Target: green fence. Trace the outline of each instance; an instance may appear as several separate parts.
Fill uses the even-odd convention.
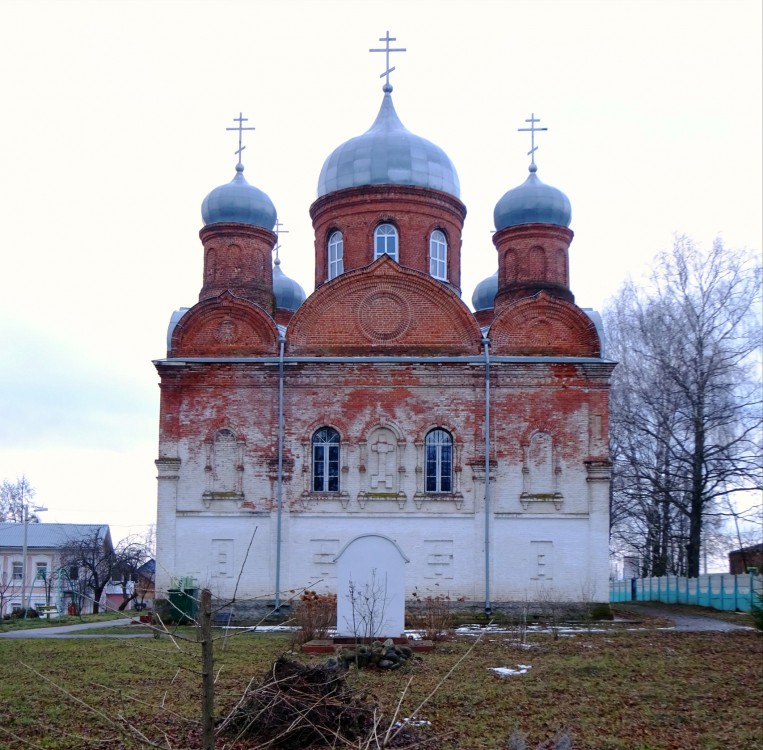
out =
[[[754,604],[759,604],[759,597],[763,589],[763,577],[752,574],[734,575],[733,574],[704,574],[696,578],[671,576],[630,579],[610,582],[610,602],[653,601],[696,605],[721,610],[750,612]]]

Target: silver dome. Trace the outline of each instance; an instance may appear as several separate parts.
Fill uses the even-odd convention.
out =
[[[273,279],[273,291],[276,303],[276,307],[289,310],[296,311],[305,300],[306,295],[301,285],[294,280],[286,276],[280,268],[280,260],[276,258],[272,273]]]
[[[243,165],[239,163],[236,167],[236,174],[231,182],[216,188],[207,195],[202,204],[202,217],[205,226],[224,222],[239,223],[257,226],[272,230],[276,223],[276,210],[271,200],[264,192],[248,183],[243,175]]]
[[[495,206],[494,213],[495,229],[500,230],[508,227],[531,223],[550,224],[568,227],[571,221],[571,208],[569,200],[565,194],[556,188],[545,184],[537,177],[535,164],[531,164],[529,176],[523,184],[505,193]]]
[[[476,286],[472,296],[472,305],[476,311],[493,309],[495,305],[495,297],[497,293],[498,285],[498,270],[494,274],[484,279],[480,282]]]
[[[387,85],[381,107],[375,122],[367,132],[340,145],[326,160],[320,173],[317,192],[319,197],[341,189],[365,185],[394,184],[422,186],[446,192],[456,197],[460,197],[460,183],[454,166],[443,150],[431,142],[408,131],[398,118],[391,97],[392,87]]]

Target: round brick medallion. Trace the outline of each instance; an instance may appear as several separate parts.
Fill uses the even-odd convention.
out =
[[[215,340],[221,344],[230,344],[235,342],[238,338],[238,330],[235,322],[229,318],[226,318],[220,322],[213,334]]]
[[[358,310],[358,318],[360,327],[363,333],[372,341],[390,342],[400,338],[408,329],[411,323],[412,316],[408,302],[400,295],[385,291],[371,292],[360,302]]]

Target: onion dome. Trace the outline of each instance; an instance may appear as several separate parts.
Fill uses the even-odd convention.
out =
[[[408,131],[399,120],[391,98],[392,86],[387,83],[383,88],[384,96],[378,116],[369,130],[337,147],[324,163],[318,182],[318,197],[346,188],[361,186],[387,184],[421,186],[445,192],[458,198],[460,194],[460,183],[454,166],[443,150],[429,141]]]
[[[277,308],[286,309],[296,311],[305,300],[306,295],[302,287],[294,280],[286,276],[280,268],[280,259],[276,258],[274,264],[272,275],[273,279],[273,291]]]
[[[243,175],[244,166],[239,162],[236,166],[236,174],[232,181],[213,190],[207,195],[202,204],[202,216],[205,226],[225,222],[245,224],[261,227],[272,231],[277,219],[276,210],[270,198],[262,191],[248,183]]]
[[[529,168],[530,174],[523,184],[507,192],[498,202],[494,210],[494,218],[496,231],[523,224],[548,224],[569,227],[571,220],[571,207],[568,197],[559,190],[540,181],[536,173],[537,167],[533,162]]]
[[[495,297],[497,293],[498,285],[498,274],[497,270],[494,274],[484,279],[480,282],[476,286],[472,296],[472,305],[476,311],[493,309],[495,305]]]

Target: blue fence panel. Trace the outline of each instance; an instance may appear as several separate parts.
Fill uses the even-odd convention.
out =
[[[758,597],[763,589],[763,577],[752,574],[733,575],[729,574],[708,574],[695,578],[669,576],[653,578],[629,579],[610,582],[610,603],[633,601],[655,601],[696,605],[720,610],[749,612],[758,601]]]

